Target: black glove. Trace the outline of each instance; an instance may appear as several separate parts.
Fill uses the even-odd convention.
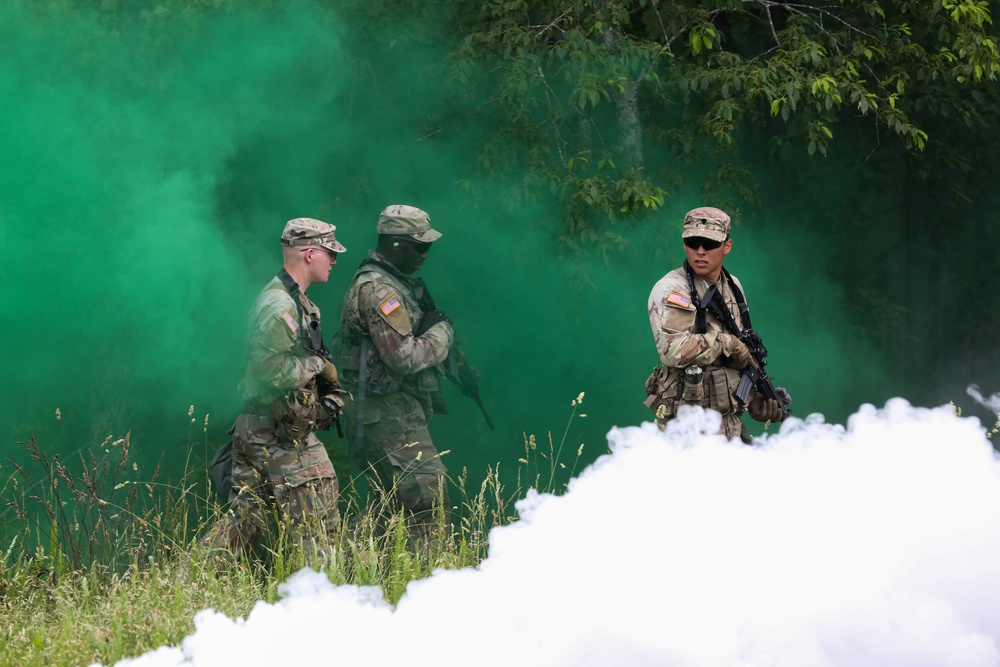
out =
[[[765,399],[763,395],[757,394],[751,400],[748,406],[748,410],[752,418],[760,422],[779,422],[783,420],[784,414],[777,399]]]
[[[422,335],[425,333],[435,324],[442,321],[451,323],[450,318],[442,311],[437,309],[426,312],[423,316],[415,333],[416,337]]]

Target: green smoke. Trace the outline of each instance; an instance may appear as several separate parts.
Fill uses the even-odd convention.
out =
[[[652,284],[683,260],[678,224],[685,210],[707,203],[692,193],[678,193],[649,225],[620,230],[626,245],[606,262],[595,252],[572,254],[554,238],[560,211],[554,197],[514,203],[503,182],[466,187],[477,144],[497,121],[447,88],[437,63],[452,45],[438,33],[400,31],[401,24],[358,26],[317,2],[284,2],[251,7],[225,2],[221,8],[161,11],[73,9],[68,5],[14,2],[0,8],[0,102],[2,106],[0,188],[4,395],[1,408],[8,443],[36,436],[46,451],[68,452],[131,430],[137,458],[148,470],[162,458],[169,474],[179,475],[192,429],[199,439],[203,415],[211,414],[207,438],[219,444],[240,406],[235,389],[243,368],[244,315],[256,291],[281,267],[277,238],[286,219],[308,215],[334,223],[347,249],[328,284],[309,289],[323,313],[328,340],[335,332],[343,294],[356,266],[374,244],[378,210],[400,202],[424,208],[444,235],[421,272],[440,306],[452,316],[468,359],[481,373],[483,397],[498,430],[489,433],[475,404],[449,391],[450,414],[432,419],[431,430],[453,473],[467,466],[473,478],[498,461],[507,472],[516,468],[527,435],[561,444],[575,398],[586,393],[563,442],[567,463],[583,443],[585,462],[604,452],[607,429],[647,420],[642,385],[657,361],[645,305]],[[752,214],[739,221],[730,266],[746,286],[755,324],[771,350],[771,374],[792,393],[796,416],[819,412],[840,420],[864,400],[880,401],[879,368],[865,348],[827,326],[847,299],[801,250],[815,244],[807,231],[764,239],[777,228]],[[333,449],[343,446],[332,432],[324,438]],[[189,405],[198,428],[189,427]]]
[[[327,16],[306,3],[284,10],[206,14],[202,16],[138,14],[119,20],[107,12],[51,6],[51,14],[36,3],[6,3],[1,11],[5,46],[0,84],[4,122],[0,135],[5,157],[0,182],[3,221],[4,421],[8,440],[47,435],[58,407],[70,441],[41,443],[68,449],[131,429],[140,457],[154,462],[163,450],[169,463],[185,438],[188,406],[195,403],[199,412],[232,412],[241,363],[244,313],[260,279],[274,271],[273,245],[284,219],[314,212],[326,196],[315,175],[326,153],[298,149],[312,141],[332,141],[329,104],[336,91],[339,54],[335,30]],[[259,170],[276,194],[258,210],[235,210],[226,189],[246,150],[276,135],[290,139]]]

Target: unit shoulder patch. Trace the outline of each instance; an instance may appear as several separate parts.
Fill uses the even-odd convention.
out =
[[[680,292],[671,291],[665,299],[665,303],[676,307],[689,310],[692,308],[690,296],[679,293]]]

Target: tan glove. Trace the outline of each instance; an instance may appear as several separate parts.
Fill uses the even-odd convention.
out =
[[[718,338],[722,344],[723,353],[728,359],[728,366],[737,369],[742,369],[750,365],[754,365],[753,359],[746,345],[733,334],[721,333]]]
[[[752,418],[760,422],[778,422],[782,420],[784,416],[777,399],[765,399],[763,395],[758,393],[749,401],[748,410]]]
[[[324,364],[324,368],[317,376],[327,381],[330,385],[334,389],[340,388],[338,371],[333,363],[324,358],[323,360]]]

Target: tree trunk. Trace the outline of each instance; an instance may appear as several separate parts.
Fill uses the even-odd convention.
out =
[[[622,166],[626,168],[639,167],[643,166],[643,151],[640,119],[638,105],[638,82],[630,76],[624,84],[623,89],[617,99],[617,114],[621,143],[624,155],[624,162]],[[617,50],[621,31],[617,26],[604,32],[604,44],[612,51]],[[621,71],[624,75],[629,71],[624,56],[619,56],[622,66]]]

